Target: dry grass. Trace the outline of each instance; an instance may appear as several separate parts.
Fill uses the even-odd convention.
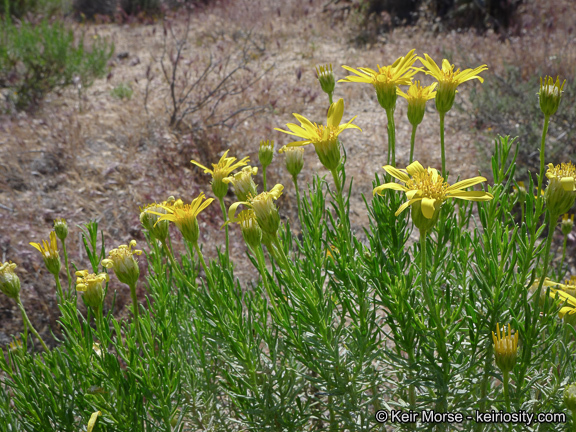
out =
[[[314,66],[326,63],[334,63],[337,79],[346,76],[340,65],[375,67],[375,63],[388,64],[413,48],[438,60],[447,56],[456,64],[465,67],[486,63],[494,71],[500,71],[506,62],[522,64],[526,79],[537,80],[532,74],[535,69],[550,67],[550,74],[573,72],[574,50],[570,48],[571,34],[567,17],[574,16],[574,4],[568,0],[549,6],[547,2],[525,2],[517,36],[502,39],[498,34],[478,35],[472,32],[436,34],[427,31],[425,26],[398,29],[386,35],[385,41],[361,49],[350,43],[353,30],[323,14],[321,0],[283,2],[238,0],[194,14],[185,57],[192,68],[204,64],[211,53],[225,52],[237,43],[238,36],[251,31],[254,44],[251,66],[253,74],[272,68],[243,98],[242,102],[267,107],[263,111],[232,128],[212,128],[201,133],[169,129],[166,108],[167,89],[157,62],[163,46],[162,25],[95,25],[84,28],[88,35],[106,36],[116,44],[116,52],[129,54],[113,60],[111,75],[86,91],[80,107],[76,91],[70,88],[61,95],[51,94],[37,113],[0,117],[0,258],[17,262],[23,285],[23,300],[35,325],[45,335],[57,328],[54,283],[29,242],[47,238],[54,218],[65,217],[70,224],[69,251],[78,268],[87,268],[88,262],[80,247],[78,224],[97,219],[110,248],[135,238],[143,246],[138,207],[173,195],[189,201],[201,191],[209,192],[208,177],[189,163],[191,158],[210,165],[225,148],[238,157],[249,155],[256,165],[258,144],[261,139],[275,139],[279,148],[288,138],[272,130],[294,120],[290,113],[297,112],[320,122],[324,119],[328,101],[316,83]],[[347,131],[342,138],[348,154],[347,174],[354,177],[353,222],[358,233],[368,222],[360,195],[371,195],[371,181],[386,159],[386,128],[384,115],[370,86],[338,84],[335,97],[346,99],[345,120],[358,114],[356,122],[365,132]],[[468,116],[454,109],[447,117],[447,164],[453,175],[470,176],[478,173],[477,140],[487,141],[485,131],[474,130]],[[416,157],[425,165],[440,166],[438,120],[432,105],[418,131]],[[215,246],[224,244],[220,210],[214,204],[202,216],[201,231],[207,255],[215,257]],[[292,186],[280,156],[269,169],[268,181],[285,183],[287,195],[280,203],[281,213],[293,221],[296,213]],[[20,331],[20,318],[15,305],[4,298],[0,311],[0,345],[7,343],[9,335]],[[410,134],[403,101],[396,112],[398,165],[403,167],[408,161]],[[239,233],[232,229],[232,254],[239,276],[246,281],[253,277]],[[114,99],[109,92],[121,82],[130,82],[135,94],[130,101]],[[326,174],[310,147],[303,175],[308,181],[315,173]],[[118,289],[118,311],[130,300],[126,289],[113,278],[110,289]],[[182,30],[184,19],[175,15],[169,19],[176,30]],[[459,94],[461,105],[466,109],[466,87]],[[233,106],[239,101],[231,98],[223,103]],[[175,248],[183,250],[175,232]],[[147,113],[143,101],[148,92]]]

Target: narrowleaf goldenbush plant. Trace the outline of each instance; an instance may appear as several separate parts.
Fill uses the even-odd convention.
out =
[[[201,193],[189,204],[173,197],[140,208],[140,219],[146,240],[137,250],[135,240],[109,251],[95,221],[80,227],[88,261],[73,264],[78,279],[72,281],[65,242],[69,229],[65,220],[57,220],[49,241],[31,244],[42,253],[47,270],[55,277],[62,336],[49,349],[29,322],[21,300],[17,265],[8,261],[0,266],[0,290],[6,302],[17,301],[26,330],[0,351],[0,430],[28,431],[370,431],[374,430],[551,431],[576,430],[575,364],[576,282],[552,253],[556,227],[567,237],[574,226],[570,215],[576,195],[576,170],[570,161],[552,161],[542,145],[543,173],[528,173],[525,184],[516,180],[517,140],[498,136],[491,162],[493,184],[481,175],[468,179],[449,178],[449,167],[425,167],[415,159],[406,167],[395,167],[393,119],[397,93],[408,99],[408,120],[416,131],[427,101],[434,98],[441,117],[450,109],[458,84],[477,77],[485,66],[456,73],[445,60],[441,71],[430,57],[420,60],[439,83],[424,87],[414,82],[416,55],[413,51],[377,72],[363,68],[347,81],[373,83],[389,118],[389,156],[381,155],[385,177],[377,171],[371,191],[355,191],[346,175],[346,150],[341,140],[355,138],[343,130],[360,128],[349,121],[343,124],[344,100],[331,101],[337,89],[331,66],[318,69],[319,84],[327,94],[327,124],[321,126],[296,113],[299,123],[276,130],[303,138],[280,149],[297,191],[298,219],[282,222],[284,185],[268,188],[253,180],[258,169],[225,153],[212,169],[192,161],[212,177],[212,192],[220,202],[228,234],[244,238],[247,254],[258,278],[242,287],[227,248],[201,243],[202,212],[214,201]],[[297,186],[309,143],[332,178],[317,174],[308,186]],[[478,413],[548,413],[540,421],[508,423],[476,421]],[[350,225],[350,196],[361,192],[370,223],[360,231]],[[120,313],[110,290],[110,269],[132,297],[131,313]],[[433,409],[437,423],[427,423],[422,416],[407,424],[375,415],[393,410],[420,413]],[[264,170],[275,161],[272,141],[261,141],[258,156]],[[238,200],[226,209],[224,198],[231,183]],[[171,238],[183,236],[185,250],[173,250]],[[444,415],[462,413],[464,421],[449,423]],[[144,275],[135,255],[149,264]],[[544,118],[551,116],[549,104],[542,102]],[[562,87],[553,87],[551,94],[561,99]],[[62,288],[59,277],[68,277],[67,289]],[[300,226],[301,236],[294,236],[294,226]],[[205,260],[206,249],[217,258]]]

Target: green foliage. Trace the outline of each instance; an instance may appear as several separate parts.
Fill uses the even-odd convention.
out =
[[[131,99],[131,98],[133,94],[133,90],[129,84],[121,83],[119,85],[114,88],[111,92],[112,96],[118,99]]]
[[[19,18],[23,18],[29,14],[44,14],[50,16],[60,12],[65,12],[70,8],[69,1],[65,0],[9,0],[0,2],[0,15],[6,15],[8,8],[10,15]]]
[[[476,127],[481,130],[490,128],[506,135],[520,136],[519,154],[517,161],[520,178],[525,178],[526,170],[538,172],[538,155],[544,118],[539,105],[537,94],[539,87],[539,82],[537,77],[527,82],[521,79],[519,67],[508,66],[504,75],[497,75],[485,81],[480,92],[472,89],[470,98],[474,108],[470,112],[476,123]],[[545,162],[555,164],[569,160],[573,160],[576,156],[576,149],[572,144],[576,136],[576,80],[568,79],[565,86],[558,112],[551,117],[546,150],[547,157]]]
[[[48,92],[73,84],[86,88],[90,86],[95,78],[104,76],[108,62],[114,50],[114,46],[99,38],[93,40],[90,49],[85,45],[83,36],[77,43],[73,32],[62,23],[43,20],[38,26],[24,21],[18,26],[11,22],[10,17],[5,17],[0,33],[0,37],[3,42],[0,46],[0,87],[8,88],[16,108],[20,110],[34,108]]]

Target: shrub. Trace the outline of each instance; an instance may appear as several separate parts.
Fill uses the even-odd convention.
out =
[[[30,13],[42,13],[48,15],[52,15],[58,12],[66,9],[66,2],[62,0],[11,0],[4,2],[5,1],[0,2],[0,15],[5,15],[9,11],[10,15],[19,18],[23,17]]]
[[[112,96],[118,99],[131,99],[131,98],[133,94],[133,90],[129,84],[121,83],[119,85],[114,88],[111,92]]]
[[[58,88],[62,88],[76,82],[84,88],[89,87],[93,82],[94,78],[103,76],[106,70],[106,65],[114,50],[114,46],[101,39],[95,39],[90,50],[85,46],[83,36],[77,44],[72,30],[66,28],[63,23],[43,21],[37,26],[24,21],[20,26],[13,25],[9,17],[5,17],[0,35],[3,42],[0,46],[0,87],[8,88],[13,96],[16,108],[20,110],[34,108],[48,92]]]

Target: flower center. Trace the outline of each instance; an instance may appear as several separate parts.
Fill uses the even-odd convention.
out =
[[[576,178],[576,167],[570,162],[566,163],[562,163],[548,170],[551,174],[557,178],[561,178],[570,177]]]
[[[438,200],[442,200],[445,198],[449,185],[442,177],[428,170],[416,173],[406,184],[406,187],[412,190],[416,190],[420,191],[420,196]]]

